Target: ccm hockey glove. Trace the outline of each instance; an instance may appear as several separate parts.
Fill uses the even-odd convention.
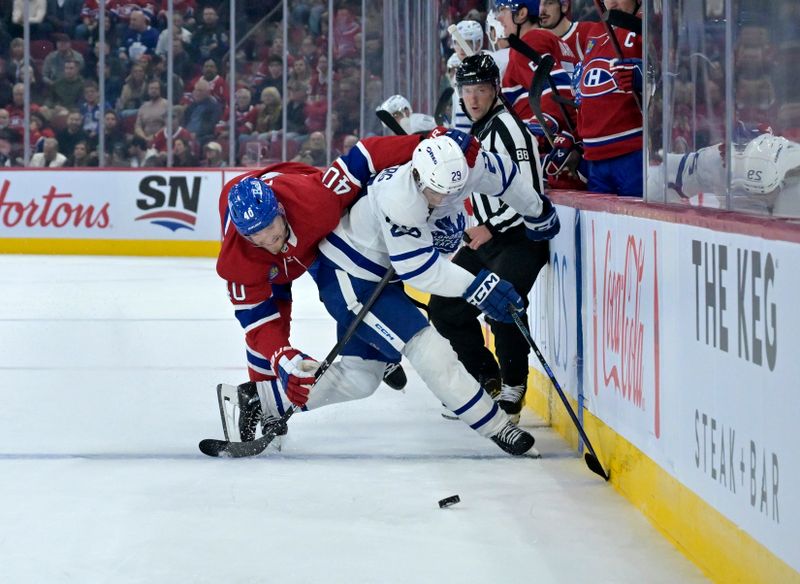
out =
[[[526,234],[528,238],[534,241],[540,241],[552,239],[560,232],[560,221],[557,213],[549,198],[542,194],[540,197],[543,202],[542,212],[539,217],[523,216],[526,229]]]
[[[454,140],[461,149],[464,154],[470,168],[474,167],[476,160],[481,148],[480,142],[476,137],[456,129],[449,129],[442,126],[438,126],[429,133],[428,137],[432,138],[444,135]]]
[[[282,382],[285,394],[295,406],[303,406],[307,403],[310,390],[315,381],[315,372],[319,366],[318,362],[307,355],[288,345],[275,352],[271,359],[272,367]]]
[[[498,275],[483,268],[461,297],[480,309],[490,319],[501,322],[512,323],[513,319],[509,310],[520,311],[524,309],[524,302],[511,283],[501,279]]]

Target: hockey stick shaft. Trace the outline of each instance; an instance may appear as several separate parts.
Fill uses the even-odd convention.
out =
[[[262,436],[255,440],[246,442],[232,442],[224,440],[208,439],[201,441],[199,447],[202,452],[210,456],[220,456],[238,458],[258,455],[265,450],[278,434],[281,429],[297,410],[299,406],[291,405],[278,420],[272,423]],[[395,269],[390,267],[349,325],[345,332],[327,356],[320,363],[315,374],[315,385],[348,343],[380,295],[395,275]]]
[[[544,57],[537,52],[520,38],[516,35],[512,34],[508,38],[509,46],[522,54],[537,66],[537,71]],[[573,136],[577,136],[570,116],[562,102],[556,101],[568,130]],[[552,63],[550,70],[547,71],[546,78],[552,92],[554,96],[560,95],[556,84],[550,73],[555,62],[554,58],[550,56]],[[531,84],[532,89],[536,80],[536,71]],[[540,119],[540,123],[544,127],[546,122]]]
[[[601,20],[604,26],[615,53],[618,59],[623,59],[624,57],[621,46],[614,31],[614,28],[607,17],[605,7],[602,3],[602,0],[593,0]],[[634,90],[632,95],[641,113],[642,107],[640,98]]]
[[[376,111],[376,115],[382,123],[388,127],[394,134],[399,135],[406,135],[406,132],[392,114],[386,110],[378,109]]]
[[[571,419],[589,452],[585,453],[585,460],[590,470],[603,477],[607,482],[610,478],[607,472],[603,468],[590,441],[558,382],[553,373],[532,337],[526,325],[523,323],[519,313],[510,306],[509,311],[516,325],[534,352],[547,374],[557,392]]]

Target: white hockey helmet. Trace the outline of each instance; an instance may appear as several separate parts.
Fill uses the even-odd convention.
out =
[[[747,145],[742,155],[743,173],[742,184],[747,191],[754,194],[765,194],[770,193],[782,186],[788,172],[800,168],[800,145],[779,136],[775,136],[770,133],[765,133],[757,137]]]
[[[421,191],[427,187],[438,193],[446,196],[440,205],[445,205],[456,199],[464,198],[467,194],[462,192],[467,181],[469,169],[465,156],[458,144],[448,136],[439,136],[421,141],[414,151],[411,160],[415,178]]]
[[[409,109],[409,114],[413,112],[411,105],[407,99],[403,95],[396,94],[385,100],[377,109],[387,111],[391,114],[401,112],[405,109]]]
[[[490,46],[494,52],[500,48],[497,45],[498,40],[508,38],[503,25],[497,18],[495,10],[493,9],[487,13],[486,20],[486,30]]]
[[[472,47],[473,53],[477,53],[482,49],[484,34],[483,28],[479,22],[472,20],[462,20],[456,24],[457,31],[465,41]],[[456,46],[455,40],[452,45]]]

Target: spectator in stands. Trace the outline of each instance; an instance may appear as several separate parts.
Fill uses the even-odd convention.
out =
[[[13,5],[12,18],[12,22],[22,29],[24,20],[24,5],[26,2],[29,6],[29,13],[30,33],[32,38],[37,39],[46,37],[49,31],[43,22],[46,15],[47,4],[47,0],[14,0]]]
[[[110,47],[114,44],[109,42],[102,43],[97,42],[93,46],[91,51],[85,55],[84,77],[99,81],[98,68],[100,57],[100,51],[104,50],[106,64],[110,65],[110,70],[114,76],[121,79],[126,68],[119,56],[118,51],[112,51]]]
[[[144,55],[154,55],[159,35],[158,31],[150,26],[148,18],[142,10],[136,10],[130,13],[130,18],[128,26],[123,35],[122,46],[119,50],[121,59],[126,55],[131,63],[136,63],[140,61]]]
[[[50,86],[50,94],[48,103],[51,107],[56,106],[60,106],[70,109],[78,109],[83,93],[84,79],[79,73],[79,65],[77,61],[69,60],[64,63],[64,75]]]
[[[89,144],[85,141],[81,140],[74,145],[72,153],[68,158],[64,166],[69,167],[94,167],[98,166],[98,159],[96,153],[90,150]]]
[[[56,134],[61,150],[71,155],[76,144],[81,141],[85,141],[89,142],[89,135],[83,130],[83,119],[81,114],[77,109],[69,112],[65,128]]]
[[[271,87],[277,88],[278,92],[282,94],[283,90],[283,79],[282,75],[283,65],[283,61],[281,57],[275,56],[271,56],[267,59],[266,68],[262,63],[255,77],[254,90],[254,95],[259,96],[262,94],[264,88]]]
[[[47,0],[47,5],[44,28],[50,32],[60,32],[72,36],[80,20],[83,4],[83,0]]]
[[[356,44],[356,38],[362,30],[359,23],[348,7],[338,7],[335,12],[333,27],[334,41],[334,55],[335,59],[356,57],[360,49]]]
[[[258,112],[255,125],[255,131],[259,134],[259,138],[264,139],[268,138],[270,133],[281,129],[282,125],[282,102],[281,97],[277,89],[273,87],[268,87],[262,90],[261,97],[261,102],[258,108]]]
[[[205,143],[213,137],[214,129],[222,114],[222,106],[212,97],[209,83],[201,77],[195,84],[192,94],[193,101],[186,109],[184,113],[185,126],[197,139],[201,143]]]
[[[204,167],[218,168],[226,166],[226,162],[223,158],[222,147],[218,142],[212,141],[207,143],[204,149],[205,155],[205,159],[203,163]]]
[[[346,155],[350,150],[359,140],[358,136],[353,134],[349,134],[344,137],[343,141],[342,150],[342,155]]]
[[[63,167],[67,161],[67,157],[63,154],[59,152],[59,146],[58,141],[54,138],[45,138],[42,152],[35,153],[31,158],[29,166],[34,167],[48,167],[52,168]]]
[[[23,83],[16,83],[12,88],[12,102],[5,108],[9,114],[9,127],[18,133],[22,140],[24,124],[24,108],[25,104],[24,95],[25,88]],[[35,112],[39,110],[39,106],[35,104],[31,104],[31,111]]]
[[[155,135],[158,131],[166,126],[167,114],[169,110],[169,103],[163,96],[162,88],[160,80],[156,79],[151,79],[147,85],[147,94],[149,99],[140,106],[134,128],[134,134],[143,138],[150,143],[154,139]]]
[[[180,14],[185,25],[189,30],[193,30],[195,26],[195,13],[197,8],[197,4],[196,0],[173,0],[173,19],[175,14]],[[163,9],[158,12],[158,18],[164,28],[166,27],[167,17],[166,9],[167,3],[162,1],[162,5]]]
[[[173,39],[173,72],[178,75],[183,79],[191,79],[195,74],[196,65],[193,59],[186,49],[186,46],[181,39]]]
[[[31,151],[41,152],[46,138],[55,138],[55,134],[49,126],[47,121],[40,111],[30,113],[30,140],[29,142]]]
[[[291,70],[289,72],[288,79],[291,81],[299,81],[309,85],[311,78],[311,70],[304,59],[295,59],[292,64]]]
[[[121,92],[116,109],[121,112],[123,118],[137,114],[139,108],[146,98],[146,93],[147,87],[144,64],[139,63],[134,63],[131,68],[130,73],[126,79]]]
[[[14,129],[10,127],[10,114],[8,110],[0,107],[0,141],[4,141],[4,149],[6,144],[8,145],[7,157],[9,161],[9,165],[13,163],[13,159],[22,149],[22,136]]]
[[[123,81],[121,75],[113,71],[111,63],[106,59],[105,66],[105,100],[106,108],[113,108],[118,106],[119,101],[123,87]]]
[[[287,105],[287,133],[293,135],[293,137],[304,136],[308,133],[305,123],[306,116],[305,111],[305,106],[308,95],[308,85],[299,81],[288,81],[287,86],[289,97]]]
[[[189,144],[180,138],[174,139],[173,148],[173,167],[197,167],[198,163],[197,159],[192,152]]]
[[[191,103],[192,98],[191,93],[196,83],[200,79],[205,79],[208,83],[212,97],[218,101],[221,105],[228,104],[228,88],[226,80],[218,74],[218,67],[216,63],[213,59],[207,59],[203,64],[201,75],[191,81],[187,87],[188,93],[185,97],[184,104]]]
[[[92,141],[96,142],[99,131],[101,111],[99,104],[99,89],[97,83],[93,81],[87,81],[84,87],[84,99],[80,105],[79,111],[82,117],[82,127]]]
[[[300,162],[314,166],[321,167],[327,165],[326,144],[325,136],[322,132],[316,131],[310,134],[308,138],[302,146],[297,156],[291,160],[295,162]]]
[[[116,149],[120,146],[122,146],[123,153],[127,145],[125,135],[120,126],[119,118],[116,112],[112,110],[106,112],[104,116],[104,148],[107,156],[111,157]]]
[[[216,8],[208,5],[203,8],[202,17],[202,22],[195,31],[191,42],[192,52],[197,59],[204,61],[210,58],[219,61],[224,56],[228,49],[228,45],[229,41],[227,31],[219,22],[219,17]]]
[[[168,72],[166,59],[156,55],[150,61],[149,74],[149,78],[161,80],[162,92],[166,98],[167,82],[167,76]],[[178,105],[184,97],[184,85],[183,80],[173,69],[173,74],[172,78],[173,84],[173,105]]]
[[[184,25],[183,15],[179,12],[173,12],[173,38],[178,38],[186,45],[191,44],[192,34]],[[163,57],[167,55],[169,44],[169,31],[166,27],[160,32],[155,50],[155,54]]]
[[[128,147],[128,165],[133,168],[141,168],[146,166],[145,162],[148,156],[148,144],[144,139],[138,136],[133,136]]]
[[[99,24],[99,7],[98,0],[85,0],[81,9],[80,18],[81,22],[75,27],[75,38],[79,40],[90,41],[99,38],[98,26]],[[105,19],[106,23],[110,23],[110,14],[106,11]],[[110,28],[107,24],[106,29]]]
[[[251,92],[246,88],[239,88],[235,94],[235,126],[236,140],[241,136],[247,136],[254,131],[258,113],[258,108],[252,104]],[[221,138],[229,138],[230,116],[229,108],[226,103],[226,107],[221,120],[217,125],[216,131],[216,135]]]
[[[25,44],[22,38],[17,37],[10,42],[9,53],[6,70],[6,76],[12,84],[20,82],[23,82],[24,68],[24,48]]]
[[[193,140],[193,136],[186,128],[181,125],[183,118],[181,113],[177,108],[173,108],[173,132],[172,137],[173,141],[179,138],[183,140],[195,152],[196,146]],[[152,143],[152,146],[159,156],[163,157],[163,165],[166,165],[167,141],[166,126],[156,133]]]
[[[42,75],[44,82],[49,85],[64,77],[65,73],[64,65],[70,60],[78,64],[77,72],[83,71],[84,67],[84,60],[83,56],[71,47],[71,41],[70,37],[63,33],[55,33],[51,38],[56,42],[56,50],[45,57],[42,67]]]
[[[316,96],[327,98],[328,82],[328,59],[326,55],[321,55],[318,60],[313,73],[310,79],[310,94]]]
[[[6,72],[6,60],[0,57],[0,107],[4,107],[12,103],[13,85],[14,82],[10,80]]]

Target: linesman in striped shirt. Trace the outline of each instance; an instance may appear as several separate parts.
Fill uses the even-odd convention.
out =
[[[448,339],[465,367],[498,401],[503,410],[518,422],[527,383],[529,345],[514,324],[487,320],[494,334],[497,359],[485,346],[477,308],[460,298],[432,296],[429,308],[431,320],[437,330]],[[499,199],[473,192],[470,200],[477,225],[467,228],[464,239],[469,241],[454,256],[452,261],[476,275],[483,269],[489,269],[511,283],[526,303],[528,295],[541,268],[548,262],[548,241],[535,242],[526,237],[523,218]],[[456,82],[462,108],[473,122],[471,133],[477,137],[485,150],[509,155],[536,191],[542,193],[541,170],[536,140],[518,120],[507,111],[499,98],[500,86],[499,69],[490,55],[481,54],[465,58],[456,73]],[[527,325],[527,310],[524,317]]]

